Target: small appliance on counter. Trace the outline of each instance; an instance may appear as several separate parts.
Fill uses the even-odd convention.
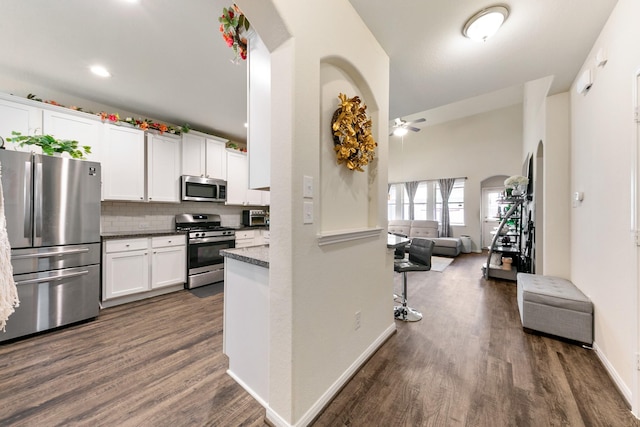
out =
[[[175,217],[176,231],[188,231],[187,266],[188,279],[185,287],[189,289],[214,283],[224,280],[224,259],[219,250],[235,248],[235,229],[221,226],[220,216],[216,214],[180,214]]]
[[[269,213],[264,210],[243,210],[243,225],[248,227],[259,226],[267,226],[269,222]]]

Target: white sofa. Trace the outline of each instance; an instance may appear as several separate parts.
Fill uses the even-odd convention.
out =
[[[432,239],[435,244],[433,251],[433,255],[455,256],[459,255],[462,250],[462,242],[460,238],[454,237],[439,237],[439,224],[437,221],[423,220],[390,220],[388,223],[388,232],[396,234],[400,234],[410,238],[417,237]]]

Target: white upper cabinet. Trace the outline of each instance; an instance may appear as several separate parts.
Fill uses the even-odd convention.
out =
[[[205,137],[197,135],[193,132],[189,132],[182,135],[182,175],[204,176],[205,172],[206,156],[206,148]]]
[[[228,140],[208,135],[193,131],[182,134],[182,175],[188,175],[205,177],[226,180],[226,143]]]
[[[258,34],[254,32],[249,43],[248,68],[248,151],[249,173],[249,189],[268,189],[270,185],[271,125],[271,60],[270,53],[260,38]]]
[[[146,135],[147,141],[147,200],[151,202],[180,202],[179,186],[180,176],[180,138],[176,136],[149,134]]]
[[[261,206],[269,204],[269,192],[265,191],[249,189],[249,184],[247,155],[239,152],[227,151],[227,205],[242,205]]]
[[[226,140],[219,140],[208,137],[206,140],[206,165],[205,169],[206,173],[206,177],[224,180],[227,180],[226,160]]]
[[[84,156],[88,160],[102,162],[101,141],[103,124],[97,116],[92,116],[85,113],[74,114],[48,110],[44,110],[43,115],[43,134],[51,135],[57,139],[74,140],[78,141],[79,147],[86,146],[91,146],[91,153]]]
[[[248,177],[247,158],[244,154],[232,152],[227,152],[227,205],[246,205],[246,195],[248,187]]]
[[[0,99],[0,136],[4,139],[11,137],[13,131],[19,132],[23,135],[32,135],[42,133],[42,109],[19,103]],[[29,146],[21,147],[11,142],[5,141],[5,148],[28,152],[35,151],[35,147]]]
[[[143,201],[145,197],[145,153],[144,146],[145,142],[144,131],[134,128],[109,124],[104,124],[103,175],[103,191],[105,200]]]

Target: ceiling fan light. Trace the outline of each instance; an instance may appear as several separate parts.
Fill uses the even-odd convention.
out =
[[[403,136],[407,134],[409,130],[403,127],[397,127],[393,132],[394,135],[397,136]]]
[[[476,41],[485,41],[496,33],[507,18],[510,11],[504,6],[493,6],[482,10],[473,15],[465,24],[462,32],[464,36]]]

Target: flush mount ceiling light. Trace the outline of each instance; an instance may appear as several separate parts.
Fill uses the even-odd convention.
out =
[[[111,77],[111,73],[104,67],[99,65],[95,65],[90,67],[90,71],[94,74],[101,77],[108,78],[106,77]]]
[[[473,15],[465,24],[462,31],[463,35],[475,41],[485,41],[496,33],[500,27],[508,17],[509,11],[507,7],[503,6],[491,6],[480,11]]]

